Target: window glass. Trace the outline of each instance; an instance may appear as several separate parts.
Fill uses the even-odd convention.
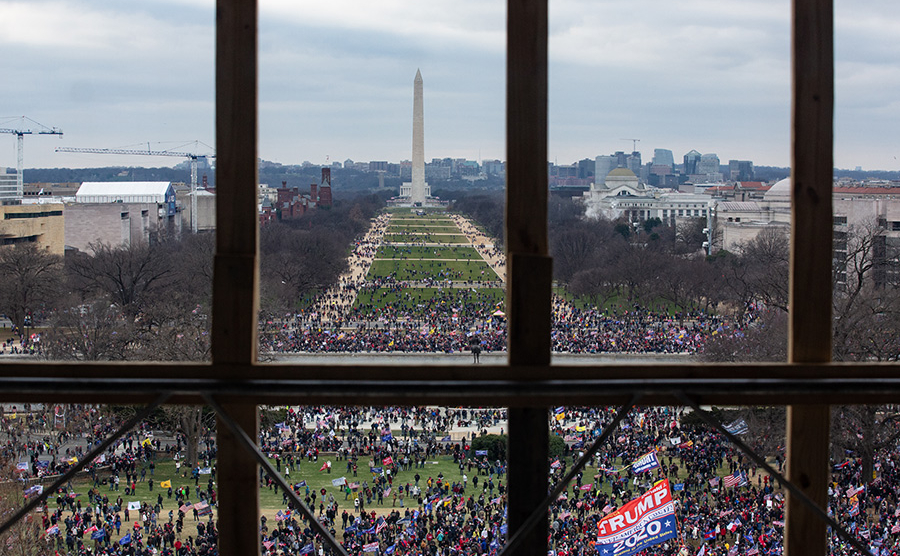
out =
[[[99,361],[147,360],[200,361],[209,360],[209,323],[215,219],[214,128],[214,12],[211,3],[172,2],[137,7],[113,2],[90,3],[38,1],[0,5],[0,21],[8,22],[2,41],[9,56],[5,80],[18,85],[0,91],[0,104],[20,117],[0,119],[0,199],[0,354],[60,360]],[[3,184],[16,182],[21,176],[22,190],[6,196]]]
[[[301,7],[289,2],[263,1],[260,7],[260,166],[261,282],[260,357],[267,362],[318,362],[324,353],[330,360],[395,364],[505,362],[505,313],[503,237],[504,155],[504,9],[503,3],[443,2],[406,6],[340,2]]]
[[[554,259],[553,344],[555,364],[631,360],[667,362],[688,361],[786,360],[789,206],[779,195],[787,190],[781,180],[789,175],[789,55],[789,4],[782,1],[729,3],[728,9],[697,5],[662,6],[655,2],[612,6],[567,2],[550,5],[550,212],[550,252]]]

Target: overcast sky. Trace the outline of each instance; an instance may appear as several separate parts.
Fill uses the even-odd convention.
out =
[[[286,164],[352,159],[397,161],[411,158],[412,80],[420,67],[425,87],[426,157],[504,158],[505,2],[492,0],[260,0],[260,157]],[[656,148],[672,149],[678,163],[690,149],[717,153],[721,160],[750,159],[757,165],[789,165],[789,0],[550,0],[550,159],[561,164],[632,148],[633,137],[647,162]],[[64,138],[34,135],[25,138],[25,168],[177,164],[179,159],[54,153],[55,146],[175,148],[194,150],[191,140],[214,145],[214,0],[0,0],[0,50],[3,54],[3,85],[0,89],[0,127],[16,127],[19,122],[1,118],[24,115],[64,131]],[[900,11],[895,0],[836,0],[836,117],[835,164],[842,168],[900,170]],[[16,166],[15,136],[0,134],[0,166]]]

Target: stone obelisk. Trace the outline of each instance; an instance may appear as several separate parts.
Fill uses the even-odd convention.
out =
[[[413,129],[412,159],[410,201],[414,205],[424,205],[426,201],[425,167],[424,156],[424,118],[423,95],[423,80],[420,72],[417,68],[414,84]]]

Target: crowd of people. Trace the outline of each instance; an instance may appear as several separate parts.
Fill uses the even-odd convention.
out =
[[[501,409],[414,407],[326,407],[287,408],[282,421],[261,427],[259,443],[300,498],[352,555],[452,556],[497,554],[506,541],[507,472],[504,457],[472,449],[474,438],[505,429],[507,414]],[[549,509],[549,544],[555,556],[599,556],[596,543],[599,521],[666,478],[675,502],[678,536],[646,551],[657,556],[749,556],[782,553],[784,521],[784,492],[779,483],[745,457],[719,433],[693,419],[682,408],[662,407],[634,410]],[[79,479],[92,482],[84,497],[68,486],[50,495],[42,510],[31,518],[48,548],[61,555],[170,556],[211,556],[217,553],[215,444],[201,452],[202,463],[213,469],[213,477],[203,483],[192,469],[195,487],[161,488],[157,475],[156,501],[133,506],[124,501],[129,488],[144,488],[154,480],[153,461],[176,456],[179,445],[146,444],[141,430],[125,435]],[[889,446],[875,455],[876,477],[865,481],[857,453],[835,462],[829,494],[829,512],[877,556],[900,552],[900,451]],[[548,460],[550,483],[558,482],[615,415],[614,407],[560,407],[548,413],[551,433],[563,440],[563,448]],[[331,553],[286,495],[277,514],[260,520],[261,552],[268,556],[299,556]],[[58,454],[67,437],[34,441],[43,425],[28,421],[23,408],[14,420],[3,414],[7,440],[1,455],[8,461]],[[302,459],[350,481],[314,490],[295,472]],[[79,433],[89,447],[111,431],[112,424],[98,425],[86,408],[85,426]],[[435,476],[426,469],[427,460],[450,459],[458,473]],[[832,532],[832,554],[852,554],[854,549]],[[784,463],[782,447],[767,455],[779,471]],[[636,472],[634,464],[653,453],[655,464]],[[261,471],[261,488],[278,489],[271,477]],[[26,495],[40,482],[27,482]],[[447,431],[467,429],[462,436]],[[772,431],[743,431],[749,435]]]
[[[345,313],[344,320],[331,323],[311,322],[301,314],[281,322],[279,328],[268,327],[261,336],[262,350],[276,352],[433,352],[448,353],[467,351],[474,336],[484,352],[506,351],[506,325],[502,306],[494,294],[474,289],[445,289],[424,300],[402,284],[385,284],[365,289],[356,304]],[[697,312],[685,318],[635,307],[616,313],[603,312],[596,308],[580,308],[558,300],[554,305],[551,333],[553,351],[560,353],[594,354],[603,353],[696,353],[701,351],[706,341],[728,326],[720,317]],[[374,300],[389,298],[390,303],[380,303]]]
[[[702,425],[686,424],[683,409],[664,407],[644,410],[628,416],[612,440],[592,458],[588,473],[580,473],[550,508],[550,546],[554,555],[597,556],[596,543],[598,522],[663,479],[668,479],[675,501],[678,537],[647,550],[646,554],[666,556],[782,554],[784,537],[784,492],[778,483],[735,449],[722,435]],[[452,457],[459,466],[458,477],[426,477],[420,473],[416,455],[408,459],[407,474],[365,486],[358,505],[350,509],[340,507],[341,491],[325,493],[319,498],[298,487],[298,493],[316,511],[323,524],[342,539],[344,547],[353,556],[369,553],[423,556],[495,555],[506,542],[505,495],[505,464],[465,448],[465,442],[430,441],[418,444],[383,440],[381,425],[354,440],[351,451],[342,455],[349,467],[358,458],[378,460],[403,458],[405,450],[423,450],[429,457]],[[859,459],[849,458],[836,465],[830,500],[831,513],[869,546],[873,554],[895,554],[900,545],[897,502],[900,498],[900,453],[884,453],[881,476],[867,485],[861,480]],[[548,464],[552,483],[562,478],[584,449],[614,417],[614,408],[560,408],[550,415],[551,431],[566,440],[564,454],[552,456]],[[303,554],[328,548],[290,507],[281,520],[265,525],[262,553],[272,556]],[[310,429],[315,422],[318,431],[328,434],[330,424],[339,429],[359,421],[360,413],[324,412],[292,419],[276,433],[268,433],[269,450],[277,449],[277,439],[296,436],[295,428]],[[418,420],[394,409],[364,417],[408,425],[419,424]],[[456,409],[426,419],[438,428],[469,417],[467,410]],[[632,464],[648,453],[655,454],[659,464],[645,472],[634,472]],[[833,533],[833,554],[850,554],[853,550]],[[784,465],[781,448],[770,455],[777,469]],[[486,423],[503,423],[503,414],[486,414]],[[389,514],[382,510],[388,492],[395,495]],[[396,492],[406,493],[406,503],[397,508]]]
[[[445,262],[411,256],[428,247],[423,244],[382,245],[385,231],[391,229],[389,217],[373,221],[372,230],[356,245],[350,260],[352,271],[336,289],[327,293],[323,302],[262,327],[261,350],[275,353],[362,352],[428,352],[453,353],[472,350],[474,345],[482,352],[504,351],[506,347],[504,300],[496,294],[497,284],[478,275],[445,274],[442,269]],[[664,308],[656,311],[640,306],[602,308],[554,294],[552,310],[552,349],[559,353],[589,354],[612,353],[640,353],[693,354],[701,351],[709,338],[735,326],[720,317],[700,311],[689,314],[672,314]],[[503,253],[496,245],[485,240],[468,220],[458,215],[451,215],[451,220],[494,271],[489,271],[492,277],[504,272]],[[394,261],[402,271],[373,275],[368,271],[374,261]],[[379,253],[393,258],[375,259]],[[453,248],[441,247],[441,253]]]

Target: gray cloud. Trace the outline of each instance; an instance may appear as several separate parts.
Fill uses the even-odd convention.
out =
[[[262,0],[260,24],[260,156],[285,163],[332,160],[400,160],[411,156],[412,77],[420,67],[425,80],[426,156],[504,157],[505,2],[478,0],[430,0],[426,2],[335,0],[328,2]],[[649,160],[653,148],[672,148],[677,158],[692,148],[730,158],[752,159],[757,164],[789,164],[789,2],[785,0],[688,0],[676,3],[641,0],[615,3],[590,0],[554,0],[550,5],[550,157],[562,163],[632,147],[620,138],[641,137],[639,147]],[[152,141],[214,140],[214,2],[210,0],[160,0],[139,5],[111,0],[0,0],[0,47],[4,50],[7,86],[0,93],[4,115],[25,115],[66,131],[65,139],[26,138],[26,166],[49,166],[148,163],[148,159],[127,162],[109,157],[66,156],[52,152],[56,145],[112,147]],[[896,46],[900,17],[889,0],[836,5],[836,127],[835,158],[837,166],[896,169],[894,135],[900,121],[895,91],[900,90],[900,52]],[[15,165],[14,138],[0,135],[0,165]]]

